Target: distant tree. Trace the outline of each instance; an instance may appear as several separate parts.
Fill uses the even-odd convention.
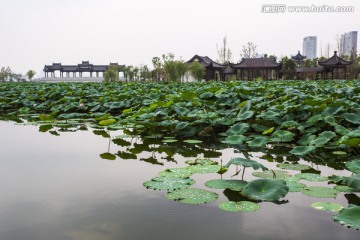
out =
[[[176,62],[176,67],[178,74],[180,77],[179,81],[180,80],[184,80],[183,79],[188,71],[189,69],[189,64],[188,64],[181,60],[177,61]]]
[[[264,57],[273,58],[276,63],[277,60],[277,56],[275,55],[269,55],[268,57],[266,53]]]
[[[23,75],[12,72],[13,71],[9,68],[11,67],[4,68],[6,67],[2,67],[0,71],[0,81],[3,82],[9,81],[10,82],[14,82],[25,81],[25,77]]]
[[[119,80],[119,68],[116,66],[111,66],[104,72],[103,77],[104,75],[104,80],[107,82],[114,82]]]
[[[133,71],[134,77],[135,82],[137,79],[138,81],[140,70],[140,68],[138,67],[134,67]]]
[[[163,54],[162,56],[163,62],[163,69],[165,74],[166,80],[171,81],[181,81],[181,80],[185,75],[188,70],[188,64],[186,63],[182,60],[175,60],[175,56],[172,52],[167,54]]]
[[[1,82],[5,82],[7,78],[7,74],[5,69],[3,66],[0,71],[0,80]]]
[[[318,57],[318,61],[322,61],[320,62],[327,60],[325,59],[328,59],[323,56],[322,55],[319,59]]]
[[[133,80],[134,75],[133,70],[133,66],[131,65],[127,66],[126,66],[124,70],[124,76],[127,82],[129,79],[130,81]]]
[[[190,67],[190,71],[193,76],[196,80],[201,81],[204,77],[206,71],[205,70],[204,66],[198,62],[195,61],[191,63]]]
[[[143,81],[151,79],[152,76],[150,70],[149,70],[147,65],[142,65],[140,68],[140,79]]]
[[[168,61],[165,61],[164,64],[164,70],[166,74],[166,77],[168,81],[180,81],[185,74],[188,69],[188,65],[181,60],[172,60]]]
[[[354,63],[350,65],[349,65],[347,69],[348,74],[347,78],[350,79],[356,79],[360,78],[360,54],[358,55],[352,55],[350,58],[350,60]]]
[[[305,59],[304,63],[304,67],[313,67],[317,66],[317,64],[318,58],[315,58],[311,59]]]
[[[153,68],[154,68],[152,73],[153,77],[154,80],[156,81],[160,81],[162,78],[164,74],[163,68],[161,67],[163,67],[163,63],[162,63],[160,58],[158,57],[153,57],[152,60]]]
[[[166,53],[168,54],[163,54],[162,56],[163,62],[165,65],[165,62],[174,61],[175,57],[175,54],[173,53]]]
[[[257,49],[257,45],[253,44],[255,43],[249,42],[248,43],[242,46],[242,49],[240,54],[241,58],[255,58],[258,54]]]
[[[331,49],[330,51],[331,46],[329,42],[325,45],[325,53],[324,54],[326,58],[329,58],[330,56]]]
[[[294,60],[290,59],[286,56],[283,58],[282,59],[282,69],[284,76],[285,79],[294,79],[294,78],[296,74],[296,64]]]
[[[29,70],[26,74],[26,75],[29,80],[30,82],[35,75],[37,73],[33,70]]]
[[[232,57],[232,53],[230,49],[227,46],[227,37],[225,34],[225,37],[223,39],[223,43],[221,47],[219,49],[219,47],[217,44],[216,46],[218,54],[219,59],[217,61],[222,64],[226,64],[230,62]]]

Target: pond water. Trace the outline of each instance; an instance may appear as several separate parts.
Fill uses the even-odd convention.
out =
[[[109,151],[115,153],[126,148],[115,144],[107,138],[94,134],[93,130],[70,132],[58,132],[61,136],[55,136],[47,132],[39,132],[39,127],[18,125],[11,122],[0,121],[0,146],[1,150],[0,161],[0,240],[75,240],[84,239],[88,240],[143,239],[202,239],[213,240],[224,239],[228,240],[241,239],[359,239],[359,231],[347,228],[333,221],[331,212],[318,211],[309,206],[315,201],[328,201],[335,202],[347,207],[349,201],[359,201],[358,194],[339,193],[335,199],[329,199],[309,197],[301,193],[290,193],[285,197],[286,203],[278,204],[270,202],[261,202],[259,211],[252,212],[226,212],[218,208],[219,203],[236,198],[233,192],[206,188],[204,182],[211,179],[221,179],[219,174],[196,174],[192,177],[196,182],[195,187],[217,192],[220,198],[213,203],[198,205],[189,205],[164,198],[166,192],[147,189],[142,184],[155,177],[159,172],[169,168],[186,166],[185,161],[196,157],[186,158],[176,153],[172,156],[167,156],[165,152],[152,155],[157,161],[151,163],[143,160],[152,156],[151,152],[144,151],[138,154],[135,160],[125,160],[118,157],[113,161],[102,159],[99,154]],[[325,176],[334,174],[348,176],[352,173],[345,170],[338,171],[329,167],[301,161],[311,166]],[[234,157],[243,156],[232,149],[219,150],[221,157],[211,159],[218,161],[222,159],[226,162]],[[272,162],[259,158],[260,153],[252,153],[252,158],[275,170],[277,162]],[[244,179],[249,180],[255,179],[250,170],[245,172]],[[222,178],[229,180],[236,170],[227,172]],[[112,136],[121,135],[120,131],[113,131]],[[315,182],[302,181],[311,187]],[[239,174],[232,179],[242,179]],[[139,139],[132,139],[132,145],[136,140],[139,144]],[[327,182],[319,185],[327,186]]]

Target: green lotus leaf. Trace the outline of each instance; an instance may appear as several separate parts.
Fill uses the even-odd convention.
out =
[[[344,144],[350,147],[356,147],[360,146],[360,138],[352,138],[350,139],[346,138],[340,141],[341,144]]]
[[[335,132],[341,135],[346,135],[351,131],[346,128],[338,124],[335,124]]]
[[[185,161],[186,164],[191,165],[215,165],[219,164],[215,161],[208,159],[196,159],[194,160],[189,160]]]
[[[246,196],[250,198],[255,200],[270,201],[275,201],[280,199],[286,196],[289,190],[289,186],[286,186],[286,182],[282,180],[268,179],[257,179],[250,182],[246,185],[241,193]]]
[[[322,113],[324,115],[334,115],[343,110],[345,108],[342,106],[338,107],[326,107]]]
[[[167,199],[178,201],[182,203],[189,204],[202,204],[209,203],[214,201],[218,198],[218,194],[208,191],[200,189],[192,188],[187,188],[189,189],[184,189],[176,190],[165,195]]]
[[[355,192],[360,192],[360,190],[354,189],[355,188],[351,188],[348,186],[341,185],[338,185],[334,186],[334,189],[340,192],[348,192],[346,193]]]
[[[251,141],[247,141],[247,144],[251,147],[262,147],[266,146],[267,143],[268,145],[269,139],[270,138],[262,136],[258,136],[256,137]]]
[[[333,216],[333,220],[336,222],[351,228],[359,230],[360,228],[360,206],[351,205],[347,208],[345,208],[340,211],[339,214]]]
[[[332,188],[316,186],[309,186],[302,190],[303,195],[304,194],[312,197],[325,198],[335,198],[339,192],[339,191],[336,190]]]
[[[246,103],[241,110],[237,116],[237,118],[236,119],[241,121],[249,119],[254,115],[254,111],[249,111],[251,107],[251,101],[247,101]]]
[[[325,144],[331,140],[330,138],[323,137],[319,137],[315,139],[310,142],[310,145],[313,145],[317,147],[321,147],[325,145]]]
[[[289,192],[300,192],[307,187],[306,186],[305,184],[294,181],[291,181],[285,180],[286,182],[286,184],[289,188]]]
[[[269,134],[273,132],[275,128],[273,127],[272,127],[268,129],[263,131],[262,134],[265,135]]]
[[[262,114],[257,115],[257,117],[268,120],[273,120],[280,115],[278,112],[274,112],[274,111],[269,110],[265,112],[260,113]]]
[[[285,164],[277,164],[276,166],[279,168],[287,170],[297,170],[299,171],[303,170],[307,170],[311,168],[310,166],[302,164],[289,164],[283,163]]]
[[[241,113],[242,113],[246,112],[250,110],[252,104],[251,100],[247,100],[249,101],[243,102],[239,105],[242,106],[243,106],[240,112]]]
[[[360,159],[355,159],[357,160],[353,160],[349,162],[347,162],[345,163],[345,167],[351,171],[351,172],[356,173],[360,173]]]
[[[255,124],[251,124],[251,128],[256,132],[258,133],[262,133],[267,130],[268,130],[268,127],[267,127],[263,125],[254,123]]]
[[[270,179],[282,179],[284,180],[290,178],[291,176],[287,171],[279,170],[267,170],[269,171],[257,172],[253,172],[252,175],[256,177]]]
[[[171,143],[178,142],[178,140],[176,139],[165,139],[161,141],[164,143]]]
[[[221,168],[221,166],[219,165],[193,165],[186,168],[189,169],[191,172],[196,173],[217,173]]]
[[[113,154],[109,153],[104,153],[100,154],[100,156],[102,159],[111,160],[115,160],[116,158],[117,157]]]
[[[201,143],[204,141],[200,140],[192,139],[186,139],[188,140],[183,140],[184,143],[195,144]]]
[[[110,138],[110,135],[106,132],[102,130],[95,130],[92,132],[96,135],[102,136],[102,137],[106,138]]]
[[[219,171],[217,173],[222,175],[223,174],[227,172],[228,170],[228,168],[222,167],[221,167]]]
[[[112,124],[116,122],[116,120],[114,119],[106,119],[108,120],[103,120],[99,122],[99,125],[102,126],[107,126]]]
[[[215,95],[213,93],[209,92],[206,92],[202,93],[199,97],[199,98],[204,99],[208,99],[213,97]]]
[[[238,114],[237,118],[235,119],[241,121],[246,120],[252,118],[253,114],[254,116],[254,111],[246,111],[246,112]]]
[[[293,133],[286,130],[278,130],[274,132],[273,131],[272,137],[272,141],[279,142],[289,142],[293,140],[295,135]]]
[[[299,173],[295,175],[297,177],[301,179],[304,179],[305,180],[318,182],[327,181],[328,179],[327,177],[323,176],[319,175],[321,174],[309,173]]]
[[[190,124],[187,122],[181,122],[177,124],[175,128],[175,130],[179,130],[177,131],[184,129],[185,128]]]
[[[193,173],[190,169],[186,168],[171,168],[169,169],[165,169],[167,170],[158,173],[159,176],[173,178],[186,178],[190,177]]]
[[[303,136],[296,142],[300,145],[306,146],[307,145],[316,138],[316,135],[308,134],[307,134]]]
[[[252,212],[258,210],[260,207],[260,205],[256,203],[248,201],[232,202],[234,201],[226,201],[228,202],[224,202],[219,205],[219,208],[225,211],[234,212],[244,211],[247,212]]]
[[[347,177],[338,176],[336,175],[331,175],[333,176],[329,176],[328,179],[331,183],[342,184],[346,184],[345,182],[347,179]]]
[[[126,146],[131,146],[131,143],[127,141],[120,138],[116,138],[112,140],[116,145],[123,146],[123,147]]]
[[[344,208],[343,207],[342,205],[336,203],[326,202],[315,202],[311,204],[311,208],[312,207],[317,210],[328,211],[337,212]]]
[[[355,130],[351,132],[350,132],[346,135],[350,137],[360,138],[360,129],[356,129],[358,130]]]
[[[156,190],[166,190],[171,191],[179,189],[187,188],[191,185],[195,183],[195,181],[189,178],[179,178],[161,177],[158,177],[154,178],[150,181],[144,182],[143,185],[147,188],[148,188]]]
[[[360,124],[360,115],[355,113],[345,113],[341,115],[343,116],[343,118],[349,122],[353,123],[354,124]]]
[[[228,136],[224,141],[220,141],[223,143],[230,144],[241,144],[248,139],[247,138],[247,137],[240,135],[231,135],[233,136]]]
[[[331,139],[335,137],[336,135],[337,134],[331,131],[325,131],[320,134],[319,135],[320,138],[324,138]]]
[[[268,169],[268,168],[261,164],[256,161],[250,159],[238,158],[233,158],[225,165],[224,166],[225,168],[229,168],[230,165],[238,165],[246,167],[250,167],[254,169],[255,170],[259,169],[259,168],[263,170],[264,171]]]
[[[205,183],[206,186],[210,188],[221,189],[230,189],[236,191],[242,191],[245,186],[247,183],[246,181],[238,180],[229,180],[217,179],[215,180],[210,180],[206,182]]]
[[[238,114],[238,115],[236,119],[237,120],[242,121],[252,118],[253,115],[254,117],[254,111],[246,111],[246,112]]]
[[[357,174],[353,175],[345,180],[345,183],[351,188],[355,189],[360,190],[360,174]]]
[[[116,154],[114,154],[118,156],[122,159],[137,159],[137,155],[132,153],[122,151],[118,151],[119,152]]]
[[[337,124],[337,123],[336,119],[332,116],[326,116],[324,119],[325,122],[332,126],[336,126]]]
[[[289,128],[298,126],[299,124],[298,122],[291,120],[292,121],[287,121],[283,122],[280,126],[282,128]]]
[[[243,135],[246,131],[247,132],[250,127],[251,126],[247,123],[237,123],[227,130],[226,134],[229,136],[239,135]]]
[[[343,151],[333,151],[332,154],[337,155],[346,155],[347,153]]]
[[[46,132],[52,129],[53,127],[53,125],[43,124],[39,126],[39,132]]]
[[[311,117],[307,120],[307,123],[315,123],[323,119],[323,115],[319,114],[317,115],[315,115]]]

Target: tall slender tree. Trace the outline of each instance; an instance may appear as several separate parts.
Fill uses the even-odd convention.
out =
[[[225,35],[223,39],[221,47],[220,47],[216,44],[217,51],[218,53],[218,57],[219,57],[217,61],[222,64],[229,64],[227,63],[231,62],[232,56],[232,51],[228,48],[227,43],[227,36]]]

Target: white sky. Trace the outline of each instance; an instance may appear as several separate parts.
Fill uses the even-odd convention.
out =
[[[66,64],[77,64],[84,60],[88,60],[94,64],[108,64],[112,62],[129,65],[147,64],[151,67],[151,58],[172,51],[178,59],[188,60],[195,54],[206,55],[215,60],[218,58],[216,44],[220,45],[223,37],[227,36],[228,44],[233,53],[233,62],[240,60],[240,52],[243,45],[250,41],[256,44],[259,53],[275,54],[279,57],[296,54],[298,50],[302,51],[302,41],[304,36],[315,35],[318,39],[318,56],[320,43],[324,46],[329,42],[334,48],[336,44],[336,36],[349,31],[360,31],[360,0],[254,0],[245,2],[240,0],[0,0],[0,67],[10,66],[13,71],[25,74],[27,70],[34,69],[41,77],[44,65],[59,62]],[[261,13],[262,4],[284,4],[291,5],[306,5],[355,6],[354,13],[279,13]]]

